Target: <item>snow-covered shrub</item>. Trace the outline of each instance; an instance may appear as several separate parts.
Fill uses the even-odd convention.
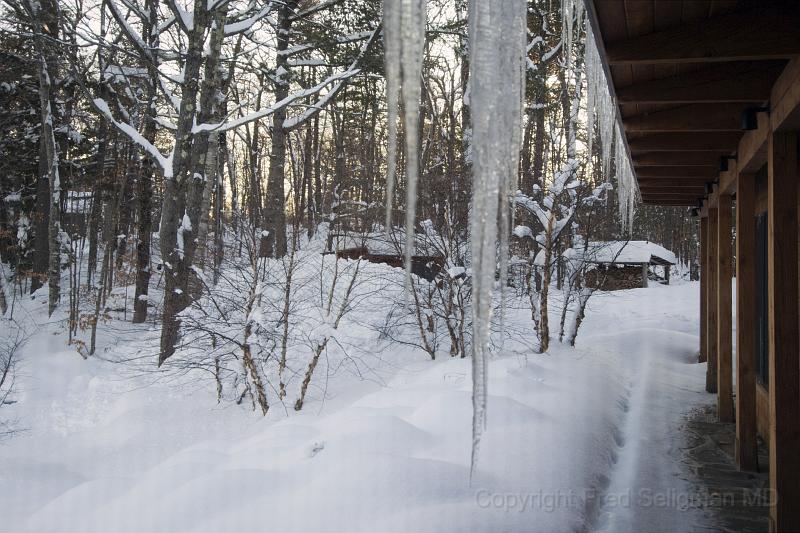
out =
[[[259,252],[259,230],[244,227],[239,241],[227,244],[232,248],[242,246],[243,254],[226,254],[230,259],[223,265],[217,285],[182,314],[183,340],[184,346],[169,363],[170,367],[204,369],[216,379],[218,397],[242,402],[248,401],[265,413],[275,404],[300,410],[308,397],[318,397],[329,377],[339,371],[361,374],[368,370],[370,348],[381,341],[378,332],[383,314],[391,312],[391,304],[402,297],[402,270],[359,260],[336,259],[335,254],[325,253],[326,232],[320,231],[281,259],[263,258]]]
[[[442,232],[436,231],[430,221],[421,222],[423,233],[416,235],[417,246],[425,255],[437,258],[431,270],[437,274],[429,280],[416,276],[400,278],[399,297],[393,304],[391,312],[387,314],[381,328],[381,334],[394,342],[418,347],[423,350],[433,359],[445,346],[451,357],[466,357],[471,335],[471,272],[468,267],[469,254],[465,240],[446,226]]]
[[[0,329],[0,440],[11,435],[17,430],[15,420],[6,420],[3,414],[3,407],[14,402],[15,371],[19,352],[26,339],[23,328],[14,320],[0,318],[2,325]]]

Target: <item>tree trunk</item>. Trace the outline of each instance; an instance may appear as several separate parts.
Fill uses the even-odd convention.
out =
[[[150,252],[152,233],[152,210],[153,180],[156,170],[155,163],[150,158],[146,158],[141,161],[137,191],[138,197],[138,217],[137,264],[133,322],[142,323],[146,321],[148,301],[149,283],[151,275]],[[143,132],[143,136],[149,143],[154,143],[156,134],[156,108],[155,103],[157,96],[158,72],[155,64],[148,64],[149,81],[147,99],[148,103]],[[157,27],[157,17],[159,0],[148,0],[146,6],[150,17],[144,29],[144,38],[154,50],[158,47],[158,36],[154,31]]]
[[[287,133],[283,125],[286,117],[286,107],[280,107],[272,116],[270,161],[264,217],[264,229],[268,232],[261,255],[281,258],[287,253],[284,182],[285,178],[286,140]],[[277,53],[276,68],[279,74],[276,81],[275,102],[283,100],[289,95],[289,72],[288,57],[283,53],[288,47],[291,34],[292,16],[297,6],[297,0],[288,0],[279,8],[276,53]]]
[[[188,196],[192,196],[191,203],[200,203],[195,190],[188,194],[189,182],[192,178],[191,154],[193,149],[193,138],[192,129],[195,123],[197,97],[199,90],[199,74],[203,59],[204,35],[209,19],[206,2],[195,2],[194,25],[189,37],[185,64],[182,96],[175,139],[176,145],[172,167],[172,175],[165,176],[165,183],[160,230],[160,241],[164,270],[165,285],[161,347],[158,362],[159,366],[174,354],[179,337],[180,321],[178,314],[188,306],[188,278],[191,265],[191,256],[195,235],[190,216],[186,209]]]
[[[53,256],[50,244],[54,241],[54,223],[59,221],[60,207],[57,200],[54,220],[50,213],[56,188],[60,191],[60,183],[54,183],[58,176],[58,157],[53,128],[55,119],[53,103],[52,84],[58,73],[58,63],[50,43],[58,39],[59,19],[59,11],[58,4],[52,0],[43,0],[39,2],[28,0],[26,4],[34,30],[34,43],[38,64],[41,130],[39,140],[39,176],[37,183],[35,229],[35,248],[33,256],[33,276],[31,282],[31,293],[42,287],[45,277],[50,281],[50,300],[55,295],[55,301],[50,301],[49,310],[51,314],[58,299],[60,268],[56,265],[54,280],[50,278],[53,272]],[[58,245],[55,249],[56,259],[60,257]],[[56,231],[55,237],[56,243],[58,236]]]
[[[49,183],[49,213],[47,229],[48,239],[48,260],[47,275],[49,287],[48,312],[51,316],[60,299],[61,209],[61,185],[59,171],[59,157],[54,128],[56,121],[53,103],[53,79],[57,77],[56,61],[52,49],[48,44],[47,39],[57,37],[58,19],[58,6],[46,1],[39,3],[30,2],[31,13],[34,18],[34,37],[39,66],[39,88],[41,121],[40,144],[40,155],[44,157],[40,163],[42,174]]]

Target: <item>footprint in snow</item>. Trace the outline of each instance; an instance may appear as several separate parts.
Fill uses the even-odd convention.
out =
[[[309,447],[306,454],[308,458],[312,458],[318,454],[318,453],[324,449],[325,445],[324,441],[322,442],[316,442]]]

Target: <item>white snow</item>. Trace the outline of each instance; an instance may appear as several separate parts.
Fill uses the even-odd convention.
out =
[[[577,255],[584,261],[594,263],[604,263],[635,264],[656,262],[661,263],[665,262],[674,265],[678,263],[676,255],[659,244],[647,241],[589,241],[584,254],[583,249],[577,250],[570,248],[564,251],[563,256],[568,260]],[[544,265],[544,254],[540,250],[535,259],[535,264]]]
[[[164,374],[135,373],[122,380],[126,367],[105,360],[141,356],[135,351],[157,340],[157,334],[128,324],[129,332],[101,340],[101,357],[84,360],[57,335],[34,335],[24,351],[14,405],[3,406],[3,416],[16,416],[26,430],[3,443],[0,458],[0,509],[4,530],[19,533],[108,533],[213,533],[224,531],[494,532],[499,531],[553,532],[581,529],[588,517],[596,516],[587,528],[617,533],[689,529],[688,524],[704,524],[702,510],[612,505],[613,497],[649,491],[689,491],[674,457],[682,443],[679,426],[686,411],[715,399],[703,391],[705,364],[696,364],[698,283],[616,292],[614,297],[595,296],[575,350],[555,344],[548,355],[534,355],[521,335],[488,364],[492,422],[482,437],[480,467],[470,485],[470,362],[466,359],[429,360],[419,349],[396,347],[381,352],[379,340],[347,327],[337,332],[337,343],[359,343],[372,353],[369,376],[341,373],[327,384],[326,400],[312,398],[300,414],[276,408],[265,418],[234,404],[216,404],[211,383],[187,379],[160,379]],[[514,329],[529,325],[529,309],[509,313]],[[25,310],[33,314],[47,295],[40,293]],[[353,322],[366,319],[366,309]]]
[[[176,242],[177,252],[182,259],[184,257],[185,243],[185,238],[184,234],[192,231],[192,224],[190,219],[187,213],[184,213],[182,218],[177,230],[176,237],[177,241]]]
[[[655,243],[648,241],[593,241],[588,243],[588,247],[585,257],[593,262],[604,263],[616,262],[621,263],[649,263],[655,259],[677,265],[677,258],[674,253]]]
[[[521,238],[528,237],[533,238],[533,233],[530,227],[523,225],[518,225],[514,227],[513,233],[516,237]]]

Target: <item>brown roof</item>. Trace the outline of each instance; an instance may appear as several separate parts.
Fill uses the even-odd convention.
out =
[[[585,0],[600,52],[618,103],[619,112],[644,204],[695,205],[705,194],[705,184],[716,180],[721,169],[721,159],[735,156],[743,135],[743,113],[748,109],[752,113],[768,104],[773,86],[790,60],[800,54],[800,2],[761,0]]]

